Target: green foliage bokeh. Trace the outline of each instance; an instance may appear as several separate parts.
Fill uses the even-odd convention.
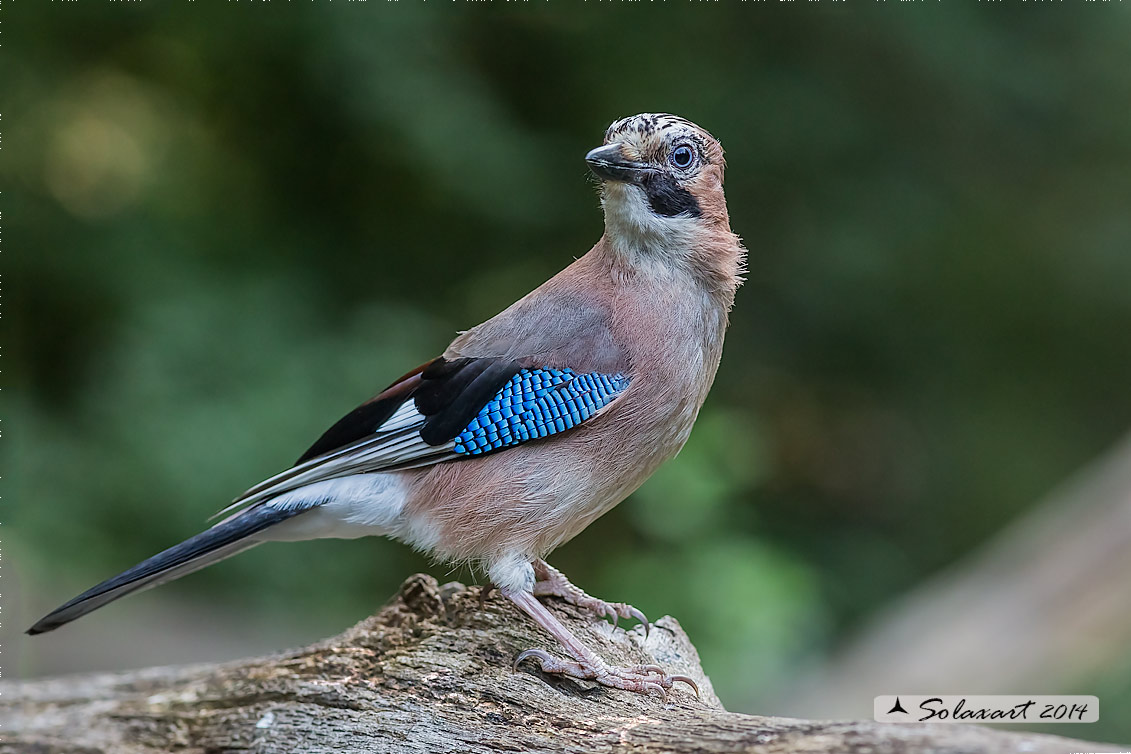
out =
[[[580,158],[614,118],[641,111],[675,111],[709,128],[728,149],[727,191],[733,226],[750,247],[750,280],[740,292],[718,381],[687,449],[638,493],[561,551],[554,562],[589,591],[682,619],[731,709],[759,709],[797,664],[827,651],[877,608],[983,541],[1131,425],[1131,294],[1131,85],[1128,12],[1110,6],[759,4],[370,4],[108,7],[91,4],[5,7],[3,96],[8,356],[13,453],[19,472],[5,525],[18,527],[35,585],[60,599],[192,533],[229,498],[292,461],[336,417],[581,255],[602,232],[598,204]],[[328,633],[367,613],[409,573],[429,565],[402,545],[368,540],[265,547],[167,588],[290,615],[297,605]],[[1126,679],[1105,680],[1109,694],[1131,696]],[[1109,721],[1109,738],[1131,733]]]

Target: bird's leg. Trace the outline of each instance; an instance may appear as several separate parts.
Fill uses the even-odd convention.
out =
[[[587,647],[530,592],[520,591],[516,592],[504,592],[513,603],[556,638],[575,660],[569,661],[559,659],[540,649],[528,649],[518,654],[514,662],[515,669],[524,660],[533,658],[538,661],[543,672],[561,675],[576,679],[591,680],[605,686],[641,693],[658,691],[663,697],[676,681],[682,681],[692,687],[698,697],[699,690],[693,679],[680,675],[668,675],[657,665],[646,665],[624,668],[609,665]]]
[[[609,617],[616,627],[619,618],[634,618],[644,626],[646,635],[650,632],[651,624],[643,613],[634,607],[625,603],[611,603],[591,596],[570,582],[565,575],[542,559],[537,559],[532,562],[537,580],[533,588],[533,595],[538,596],[552,596],[560,598],[572,604],[602,617]]]

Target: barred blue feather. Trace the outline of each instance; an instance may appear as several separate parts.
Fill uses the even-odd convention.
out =
[[[629,380],[621,374],[608,375],[595,372],[579,374],[570,369],[522,369],[495,395],[455,439],[454,449],[457,453],[474,456],[516,445],[529,440],[548,436],[571,428],[584,421],[613,400],[627,387]]]

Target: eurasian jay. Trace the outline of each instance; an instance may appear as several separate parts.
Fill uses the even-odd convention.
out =
[[[48,632],[129,593],[164,583],[267,541],[388,535],[447,562],[467,562],[481,569],[500,592],[558,640],[572,659],[564,661],[538,648],[520,652],[514,663],[533,658],[544,671],[638,692],[665,691],[676,681],[693,682],[653,666],[622,668],[609,665],[577,639],[536,597],[555,595],[602,616],[645,619],[630,605],[600,601],[577,588],[543,559],[631,493],[686,442],[718,368],[729,312],[742,279],[745,251],[731,229],[723,191],[724,151],[709,133],[685,119],[668,114],[641,114],[614,122],[585,160],[600,181],[606,233],[588,253],[495,317],[459,335],[441,356],[410,372],[333,425],[290,468],[249,489],[222,512],[228,516],[205,531],[84,592],[38,621],[27,633]]]

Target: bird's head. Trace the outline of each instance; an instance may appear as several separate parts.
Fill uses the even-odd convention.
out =
[[[736,279],[742,263],[741,248],[731,231],[723,189],[724,160],[722,147],[710,133],[686,119],[674,115],[648,113],[617,120],[606,131],[603,145],[589,152],[585,158],[591,171],[602,181],[601,192],[608,242],[621,253],[638,258],[644,253],[649,259],[706,263],[713,266],[722,261],[704,253],[704,247],[732,247],[737,255],[733,275]]]

